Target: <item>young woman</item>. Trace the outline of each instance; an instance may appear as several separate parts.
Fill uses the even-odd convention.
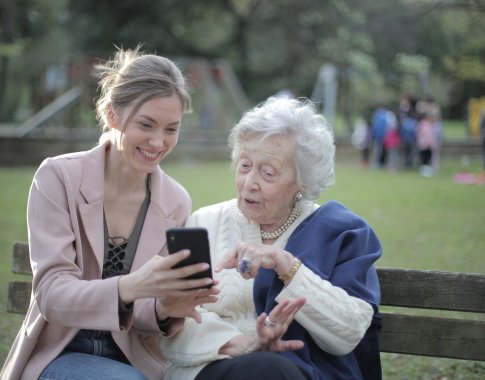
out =
[[[29,194],[28,215],[29,246],[33,271],[33,296],[23,324],[2,370],[1,379],[162,379],[166,363],[160,351],[160,339],[169,338],[182,327],[185,316],[200,322],[200,314],[194,309],[198,304],[215,302],[218,289],[188,290],[211,283],[211,279],[183,280],[186,276],[204,270],[208,264],[199,264],[179,269],[170,269],[189,254],[186,250],[167,256],[165,233],[166,228],[184,225],[192,204],[185,189],[162,171],[159,164],[177,144],[183,113],[190,110],[191,102],[183,75],[173,62],[164,57],[142,53],[137,50],[118,50],[113,60],[97,67],[100,79],[101,94],[97,102],[97,115],[103,131],[99,144],[90,151],[74,153],[46,159],[35,174]]]

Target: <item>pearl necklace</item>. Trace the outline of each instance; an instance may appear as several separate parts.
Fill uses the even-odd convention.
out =
[[[280,237],[294,222],[297,219],[301,212],[300,202],[296,201],[292,210],[289,217],[288,218],[285,223],[276,230],[272,232],[266,232],[262,230],[260,230],[262,240],[274,240]]]

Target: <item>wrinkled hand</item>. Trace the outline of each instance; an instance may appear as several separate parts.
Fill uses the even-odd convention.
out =
[[[219,272],[225,269],[232,269],[237,268],[239,261],[244,258],[251,261],[250,270],[246,273],[241,273],[241,276],[246,279],[253,278],[255,277],[260,267],[267,269],[273,269],[280,275],[288,272],[294,263],[295,258],[292,254],[280,248],[273,245],[255,245],[242,242],[238,242],[235,247],[224,254],[222,258],[217,264],[214,269],[215,272]]]
[[[292,351],[303,348],[303,342],[298,340],[282,340],[283,335],[285,334],[289,326],[293,320],[296,314],[306,302],[306,298],[300,297],[294,300],[286,300],[277,305],[270,313],[268,316],[269,320],[275,325],[270,326],[266,326],[265,322],[267,315],[263,312],[257,319],[257,333],[262,350],[275,352]]]
[[[265,326],[266,313],[262,313],[257,319],[257,336],[236,336],[226,343],[220,350],[220,354],[229,355],[233,357],[260,350],[275,352],[294,351],[303,348],[304,344],[301,340],[282,340],[283,335],[285,334],[295,315],[301,308],[307,300],[303,297],[293,300],[286,300],[276,306],[271,312],[268,317],[274,324],[273,326]]]
[[[120,299],[127,304],[141,298],[157,298],[157,313],[160,319],[167,317],[181,317],[188,316],[200,321],[200,314],[195,310],[195,306],[205,303],[213,303],[218,299],[214,296],[220,292],[214,287],[207,289],[193,289],[215,283],[211,278],[195,279],[184,279],[188,276],[207,269],[209,264],[203,263],[172,269],[174,265],[183,260],[191,253],[187,249],[165,257],[154,256],[137,270],[121,277],[118,284]]]

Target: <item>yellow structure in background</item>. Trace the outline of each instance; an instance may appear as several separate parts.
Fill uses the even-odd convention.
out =
[[[468,124],[470,137],[476,138],[480,138],[480,122],[482,117],[485,113],[485,95],[480,98],[473,98],[469,100],[468,109]]]

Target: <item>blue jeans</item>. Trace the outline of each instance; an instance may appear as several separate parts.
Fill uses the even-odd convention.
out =
[[[110,332],[94,330],[81,330],[73,339],[59,356],[46,367],[40,376],[38,380],[60,380],[64,379],[79,380],[92,380],[96,379],[111,380],[146,380],[146,377],[137,369],[130,365],[125,356],[113,340]]]

